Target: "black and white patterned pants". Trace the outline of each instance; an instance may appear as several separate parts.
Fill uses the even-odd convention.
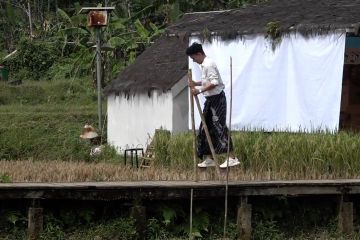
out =
[[[207,97],[204,106],[203,113],[210,135],[214,148],[216,154],[226,153],[228,148],[228,129],[226,125],[226,106],[227,106],[225,93],[221,92],[220,94]],[[211,155],[211,152],[202,123],[201,123],[199,128],[199,132],[197,138],[197,153],[199,158],[202,159],[204,155]],[[234,150],[233,149],[233,144],[230,138],[230,151]]]

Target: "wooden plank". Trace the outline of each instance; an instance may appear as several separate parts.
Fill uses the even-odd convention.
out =
[[[192,181],[121,181],[117,182],[84,182],[62,183],[0,183],[0,189],[7,188],[32,188],[30,187],[39,188],[57,188],[76,187],[80,188],[91,187],[98,187],[96,188],[113,186],[116,187],[124,187],[128,186],[132,187],[151,186],[159,186],[180,187],[187,186],[191,187],[202,186],[223,186],[224,184],[218,181],[202,181],[198,182]],[[342,179],[338,180],[300,180],[278,181],[229,181],[229,185],[238,186],[282,186],[291,185],[291,186],[300,185],[360,185],[360,179]]]
[[[0,199],[13,199],[17,198],[38,199],[97,199],[102,200],[143,198],[154,199],[166,199],[189,198],[190,189],[194,189],[194,197],[198,198],[215,197],[223,197],[225,193],[225,185],[217,181],[205,181],[201,182],[187,181],[138,181],[136,182],[97,182],[75,183],[24,183],[0,184]],[[237,182],[229,182],[229,196],[274,196],[278,195],[287,196],[314,195],[331,195],[354,194],[360,194],[360,180],[352,180],[312,180],[308,181],[304,180],[290,181],[257,181],[251,182],[247,181]]]

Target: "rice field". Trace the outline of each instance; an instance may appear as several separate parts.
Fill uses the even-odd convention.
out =
[[[342,132],[337,134],[325,133],[308,134],[304,133],[278,133],[250,132],[234,132],[232,135],[235,148],[235,155],[241,160],[241,165],[231,168],[228,179],[232,181],[243,180],[283,180],[306,179],[327,179],[360,178],[360,138],[358,134]],[[191,180],[195,179],[192,144],[192,135],[188,133],[171,136],[160,132],[155,138],[155,158],[150,168],[142,169],[133,168],[128,165],[124,165],[121,156],[114,159],[112,154],[106,155],[109,159],[102,157],[95,161],[69,161],[65,159],[48,161],[24,160],[0,160],[0,176],[7,176],[13,182],[63,182],[86,181],[124,181],[153,180]],[[217,180],[218,178],[215,168],[209,168],[205,170],[197,169],[200,180]],[[221,162],[225,159],[225,155],[218,155]],[[221,176],[225,177],[226,170],[221,170]]]
[[[323,179],[346,178],[357,178],[360,174],[360,137],[357,133],[341,132],[337,134],[327,133],[316,133],[312,134],[304,133],[290,133],[286,132],[278,133],[252,132],[234,132],[232,135],[235,148],[235,155],[241,160],[242,165],[231,170],[231,179],[236,180],[265,180],[296,179]],[[185,168],[191,170],[192,165],[192,137],[188,134],[178,135],[171,137],[163,134],[157,142],[162,147],[158,149],[157,155],[159,164],[166,165],[175,166],[180,169]],[[219,159],[224,161],[224,156]]]

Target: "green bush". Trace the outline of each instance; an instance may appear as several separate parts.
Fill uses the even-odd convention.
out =
[[[65,220],[56,218],[51,214],[48,214],[45,218],[45,223],[44,230],[39,238],[42,240],[56,239],[59,240],[91,240],[95,239],[102,240],[128,240],[137,239],[137,233],[134,224],[134,220],[131,218],[116,217],[115,219],[110,220],[106,220],[102,219],[98,221],[94,219],[90,222],[83,224],[73,222],[73,226],[65,226]],[[78,215],[73,213],[69,213],[73,219],[77,219]]]
[[[26,232],[27,220],[25,212],[21,212],[21,211],[8,208],[3,208],[0,212],[0,239],[3,240],[21,240],[26,239]]]
[[[59,50],[59,43],[55,42],[55,43],[45,41],[37,40],[33,40],[26,38],[22,38],[17,47],[18,52],[13,56],[5,60],[5,65],[9,68],[12,75],[14,79],[19,80],[26,80],[30,79],[37,80],[43,79],[47,71],[54,63],[57,60],[61,53]],[[16,74],[19,73],[19,75]]]
[[[272,239],[273,240],[284,240],[286,239],[284,233],[281,232],[275,221],[271,221],[269,220],[267,221],[261,221],[257,222],[255,227],[253,231],[253,239],[256,240]]]
[[[85,227],[87,228],[80,229],[72,234],[69,234],[67,240],[91,240],[95,239],[102,240],[127,240],[138,239],[138,235],[135,228],[135,221],[131,218],[119,218],[112,220],[108,221],[104,221],[95,225],[95,224]]]

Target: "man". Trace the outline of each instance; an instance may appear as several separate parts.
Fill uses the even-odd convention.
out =
[[[202,73],[200,82],[196,82],[189,79],[188,83],[193,94],[197,96],[200,92],[205,96],[206,100],[204,104],[203,114],[208,128],[215,152],[218,154],[227,152],[228,148],[228,144],[230,144],[230,151],[233,151],[232,141],[228,142],[228,129],[226,126],[226,97],[223,91],[224,85],[215,62],[206,56],[204,52],[201,44],[195,42],[191,46],[187,48],[186,53],[192,60],[200,65]],[[197,154],[200,159],[204,159],[204,156],[208,156],[203,162],[199,163],[197,167],[206,167],[215,166],[215,162],[209,155],[211,156],[211,151],[206,138],[206,135],[201,123],[199,128],[199,132],[197,138],[198,145]],[[220,165],[220,168],[226,168],[228,164],[231,167],[240,164],[239,160],[232,154],[230,158]]]

